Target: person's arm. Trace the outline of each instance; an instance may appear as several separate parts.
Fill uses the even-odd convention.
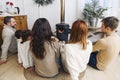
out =
[[[93,53],[95,51],[104,50],[106,47],[105,43],[106,44],[101,38],[100,40],[98,40],[95,44],[94,46],[93,44]]]
[[[12,40],[12,34],[9,33],[9,31],[5,31],[4,33],[3,31],[3,37],[2,35],[3,41],[3,43],[1,49],[2,47],[2,54],[1,58],[4,59],[8,58],[7,57],[8,50],[11,42]]]
[[[59,46],[58,41],[54,41],[53,46],[53,48],[56,54],[55,53],[56,58],[59,58],[60,56],[60,44]]]

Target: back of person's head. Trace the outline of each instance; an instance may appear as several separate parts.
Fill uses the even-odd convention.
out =
[[[44,18],[40,18],[36,20],[34,24],[32,30],[33,34],[33,38],[34,36],[38,36],[38,38],[41,38],[43,40],[48,40],[48,42],[53,34],[51,30],[51,27],[47,19]]]
[[[83,49],[86,49],[87,41],[87,39],[88,27],[86,22],[82,20],[77,20],[72,24],[72,28],[70,34],[70,38],[69,43],[74,43],[81,42],[79,43],[83,44]]]
[[[33,26],[32,30],[33,34],[33,38],[31,43],[32,45],[32,50],[36,57],[40,59],[43,59],[45,55],[44,51],[45,53],[44,42],[46,41],[51,42],[51,37],[53,34],[51,30],[51,27],[47,19],[43,18],[40,18],[36,20]]]
[[[119,20],[115,17],[111,16],[113,17],[107,17],[102,20],[103,24],[104,22],[105,27],[109,27],[111,30],[115,30],[118,26],[119,24]]]
[[[7,24],[11,21],[11,18],[15,18],[11,16],[7,16],[5,17],[4,18],[4,24],[8,25]]]
[[[32,37],[32,33],[29,29],[27,30],[23,30],[21,36],[22,40],[21,43],[23,43],[29,40],[27,39],[30,37]]]
[[[17,30],[15,33],[15,37],[18,39],[20,39],[22,34],[22,30]]]

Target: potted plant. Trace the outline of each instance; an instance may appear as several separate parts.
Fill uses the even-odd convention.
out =
[[[103,6],[99,6],[99,1],[97,0],[93,0],[89,3],[86,3],[84,8],[83,11],[84,18],[88,21],[89,25],[89,26],[93,27],[97,27],[98,19],[101,19],[105,17],[103,15],[104,11],[109,10],[106,8],[101,7]]]

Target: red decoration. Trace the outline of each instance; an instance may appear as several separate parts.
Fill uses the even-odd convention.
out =
[[[13,6],[14,4],[11,2],[6,2],[6,6],[7,5]]]
[[[10,2],[6,2],[6,5],[10,4],[8,3]]]
[[[10,5],[13,6],[13,3],[11,1]]]

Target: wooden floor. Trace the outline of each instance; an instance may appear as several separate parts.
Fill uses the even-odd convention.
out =
[[[98,71],[88,66],[86,73],[83,79],[84,80],[120,80],[120,55],[119,55],[115,63],[109,68],[105,71]],[[22,68],[18,66],[17,61],[17,54],[9,54],[8,62],[5,64],[0,65],[0,80],[25,80],[23,73],[23,69]]]

